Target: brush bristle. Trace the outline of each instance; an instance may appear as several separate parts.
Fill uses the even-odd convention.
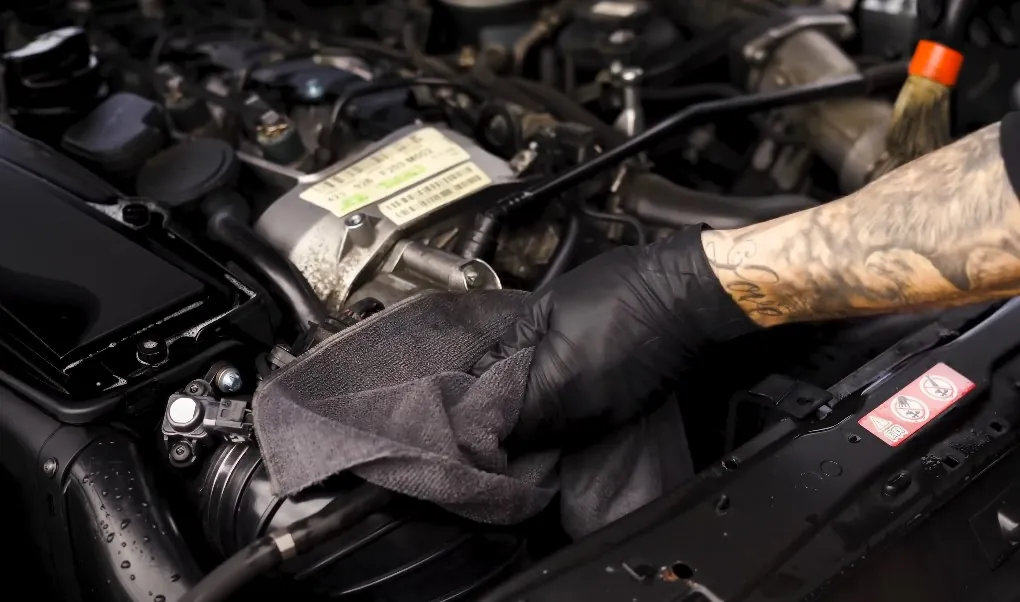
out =
[[[875,178],[899,166],[948,144],[951,140],[949,115],[951,88],[923,77],[910,76],[904,84],[894,106],[892,122],[886,140],[886,153],[873,172]]]

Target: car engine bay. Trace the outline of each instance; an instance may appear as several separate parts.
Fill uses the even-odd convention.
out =
[[[795,213],[860,189],[875,176],[914,39],[914,18],[928,3],[755,0],[215,0],[18,0],[0,14],[3,80],[0,137],[0,393],[4,413],[1,481],[16,501],[27,552],[10,574],[38,576],[39,599],[176,601],[217,564],[265,535],[340,503],[359,504],[359,480],[344,474],[291,497],[276,494],[253,431],[252,399],[259,384],[335,335],[426,291],[537,290],[573,267],[611,248],[654,242],[689,224],[732,229]],[[512,527],[475,523],[424,503],[399,498],[364,514],[353,526],[256,581],[255,599],[471,600],[572,543],[552,511]],[[789,326],[741,338],[719,356],[707,356],[670,391],[681,406],[693,472],[714,471],[789,415],[759,400],[770,385],[824,393],[906,338],[947,323],[971,324],[995,308],[983,307]],[[1020,108],[1020,4],[992,1],[971,29],[972,46],[952,108],[954,135],[966,134]],[[820,402],[798,420],[825,419]]]

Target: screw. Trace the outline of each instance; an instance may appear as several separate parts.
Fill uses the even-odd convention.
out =
[[[43,462],[42,468],[44,473],[48,478],[52,478],[56,475],[58,467],[58,461],[54,458],[49,458]]]
[[[187,388],[187,392],[190,394],[198,394],[202,392],[202,387],[197,383],[190,383]]]
[[[142,363],[148,366],[155,366],[164,363],[168,357],[168,349],[166,344],[163,340],[147,339],[139,342],[137,346],[137,359]]]
[[[192,450],[186,443],[178,442],[172,446],[170,451],[171,461],[178,463],[184,463],[191,459],[192,454]]]
[[[226,367],[219,371],[216,377],[216,385],[223,393],[234,393],[240,390],[242,383],[242,379],[238,370],[233,367]]]
[[[363,213],[355,213],[350,215],[346,218],[344,222],[347,227],[357,227],[361,225],[365,221],[365,217]]]

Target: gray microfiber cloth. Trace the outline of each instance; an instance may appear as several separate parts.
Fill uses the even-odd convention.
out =
[[[510,459],[500,445],[518,421],[533,349],[523,349],[476,377],[467,372],[523,311],[527,293],[512,291],[490,291],[465,294],[427,293],[417,295],[333,336],[270,377],[259,387],[254,400],[255,429],[275,491],[290,495],[346,470],[380,487],[434,503],[454,513],[476,521],[503,524],[517,523],[539,513],[560,492],[561,520],[569,535],[581,536],[651,501],[689,476],[691,469],[678,408],[669,403],[585,449],[526,453]]]

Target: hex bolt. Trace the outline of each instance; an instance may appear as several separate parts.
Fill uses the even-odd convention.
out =
[[[179,464],[187,463],[192,457],[192,450],[186,443],[178,442],[173,445],[170,450],[170,458],[172,462]]]
[[[360,247],[368,247],[373,244],[375,237],[373,225],[364,213],[354,213],[347,216],[344,221],[350,240],[356,245]]]
[[[222,369],[218,372],[215,379],[215,383],[218,389],[225,393],[237,393],[241,388],[243,383],[240,372],[235,368],[231,366]]]
[[[136,356],[139,362],[148,366],[154,366],[164,363],[168,358],[168,348],[165,341],[157,339],[145,339],[138,343],[136,349]]]
[[[42,469],[45,475],[49,478],[53,478],[56,474],[59,466],[58,461],[54,458],[49,458],[42,464]]]

